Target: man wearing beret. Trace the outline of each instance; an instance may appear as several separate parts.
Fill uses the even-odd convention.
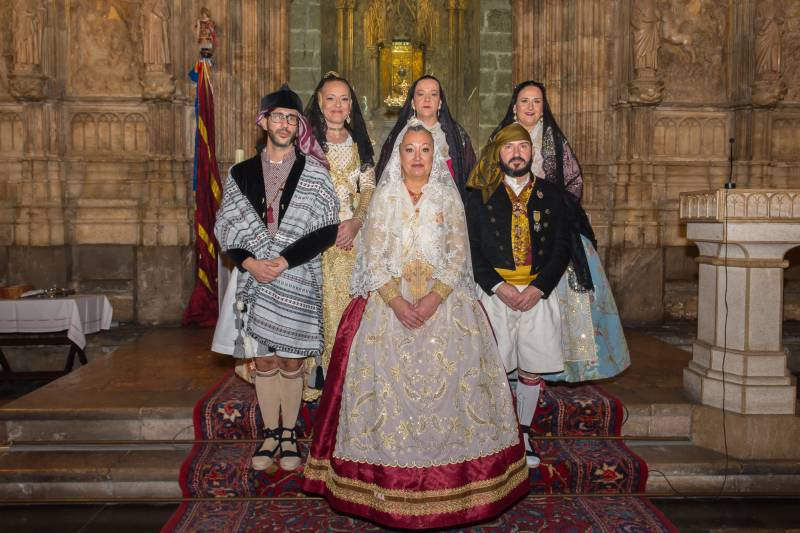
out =
[[[517,416],[524,438],[529,466],[536,467],[540,462],[528,438],[529,426],[533,419],[542,385],[540,374],[562,372],[564,368],[561,340],[561,322],[557,296],[550,297],[565,271],[570,259],[567,222],[561,191],[554,185],[531,174],[532,146],[528,131],[516,122],[502,129],[484,150],[481,159],[471,173],[466,186],[471,189],[468,196],[466,212],[474,276],[478,285],[479,297],[492,325],[506,372],[518,371],[517,400]]]
[[[233,356],[255,358],[256,371],[254,381],[266,439],[252,459],[252,468],[264,471],[280,455],[280,468],[294,471],[300,464],[295,427],[302,401],[304,358],[317,356],[322,351],[321,312],[321,274],[320,253],[335,242],[338,226],[338,200],[328,170],[328,163],[302,112],[301,99],[286,85],[264,97],[256,121],[264,134],[256,156],[231,167],[214,231],[223,250],[239,268],[236,303],[238,336]]]

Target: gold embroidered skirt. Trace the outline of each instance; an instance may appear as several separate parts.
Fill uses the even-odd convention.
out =
[[[336,510],[365,517],[391,527],[414,528],[446,527],[486,519],[501,512],[528,492],[527,469],[506,375],[498,356],[489,325],[478,303],[463,290],[455,290],[421,329],[407,330],[377,293],[353,301],[345,312],[333,352],[326,383],[326,397],[320,407],[311,452],[305,469],[304,490],[322,494]],[[406,299],[411,299],[411,287],[403,280],[400,289]]]

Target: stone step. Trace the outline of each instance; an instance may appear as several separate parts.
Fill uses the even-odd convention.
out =
[[[194,435],[192,409],[187,407],[147,407],[139,408],[64,410],[57,409],[45,410],[12,411],[7,409],[0,412],[0,436],[9,441],[64,441],[87,440],[179,440],[192,439]]]
[[[154,407],[136,408],[99,408],[75,410],[48,409],[12,410],[0,410],[0,426],[5,428],[0,434],[5,433],[3,440],[21,441],[122,440],[181,440],[193,438],[192,409],[187,406]],[[635,404],[626,405],[627,413],[622,429],[623,436],[642,437],[669,437],[677,439],[689,438],[691,434],[692,404],[671,403]]]
[[[625,404],[626,414],[622,428],[621,435],[629,437],[666,437],[678,439],[691,438],[692,405],[688,403],[632,403]]]
[[[83,498],[109,500],[124,498],[179,498],[181,494],[178,479],[181,465],[190,450],[188,445],[155,446],[138,445],[126,449],[119,447],[34,446],[16,447],[0,452],[0,500],[45,500]],[[723,455],[688,444],[629,443],[629,447],[648,463],[649,477],[646,492],[654,494],[698,495],[717,494],[721,489],[726,469]],[[800,492],[800,461],[743,461],[731,458],[728,462],[725,494],[796,494]]]
[[[180,467],[189,451],[190,446],[174,446],[160,449],[72,449],[25,451],[0,451],[0,500],[45,500],[83,498],[93,499],[142,498],[181,498],[181,491],[178,480]]]
[[[231,370],[231,360],[208,351],[213,330],[184,328],[161,328],[150,330],[105,356],[97,357],[66,375],[0,407],[0,440],[154,440],[191,439],[193,435],[192,412],[198,400]]]
[[[653,493],[716,493],[723,492],[737,494],[758,493],[771,494],[800,493],[800,461],[792,460],[742,460],[730,457],[726,460],[723,454],[686,443],[653,443],[629,442],[628,447],[648,463],[649,476],[646,491]]]

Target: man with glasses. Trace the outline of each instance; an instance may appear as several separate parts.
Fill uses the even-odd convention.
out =
[[[279,454],[281,469],[294,471],[300,464],[295,427],[302,400],[305,358],[319,355],[323,346],[321,327],[321,272],[320,253],[335,242],[338,226],[338,199],[328,172],[328,163],[302,112],[301,99],[285,84],[279,90],[263,97],[256,123],[263,131],[258,155],[231,167],[214,231],[224,252],[234,260],[240,272],[237,282],[236,325],[238,332],[233,356],[255,358],[255,387],[264,425],[265,441],[252,459],[252,467],[257,470],[268,469]]]

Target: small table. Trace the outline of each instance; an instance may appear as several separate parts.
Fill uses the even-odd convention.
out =
[[[82,364],[88,363],[84,350],[86,343],[85,335],[110,328],[113,310],[107,297],[103,295],[76,295],[72,297],[31,299],[0,300],[0,346],[47,345],[70,345],[70,350],[64,372],[14,372],[0,348],[0,379],[52,379],[72,370],[76,354]]]

